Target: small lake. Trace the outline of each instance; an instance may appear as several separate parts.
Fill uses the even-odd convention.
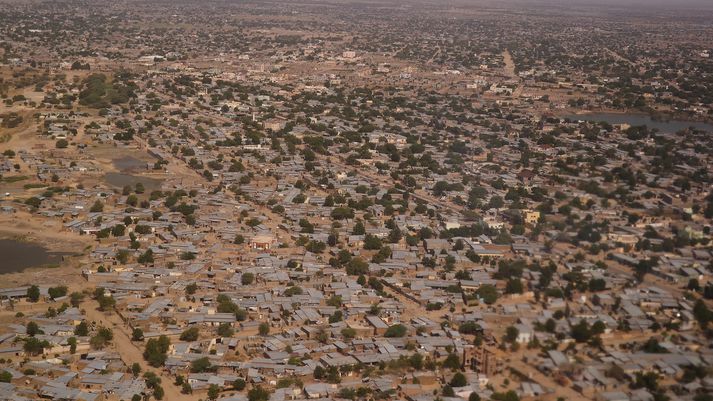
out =
[[[654,120],[650,116],[643,114],[607,113],[592,113],[588,114],[570,114],[561,117],[573,120],[580,120],[594,122],[599,122],[604,121],[610,124],[627,124],[631,126],[641,126],[645,125],[650,128],[655,128],[664,133],[673,133],[691,127],[713,133],[713,124],[699,122],[675,120],[663,121]]]
[[[120,158],[112,160],[114,167],[123,172],[139,171],[147,169],[147,162],[143,160],[138,159],[131,156],[125,156]]]
[[[122,173],[117,173],[112,172],[105,174],[104,181],[110,185],[118,188],[122,188],[128,185],[134,187],[138,182],[144,185],[146,192],[159,189],[163,180]]]
[[[0,274],[18,272],[27,268],[58,264],[62,262],[63,256],[72,254],[67,252],[52,252],[45,248],[41,245],[36,243],[19,241],[10,239],[0,239],[0,255],[2,255],[2,260],[0,263]]]

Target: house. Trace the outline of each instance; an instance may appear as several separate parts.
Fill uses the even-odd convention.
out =
[[[249,245],[251,249],[269,250],[274,245],[276,241],[274,237],[270,235],[256,235],[250,240]]]

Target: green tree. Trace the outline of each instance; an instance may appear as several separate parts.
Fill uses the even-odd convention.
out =
[[[91,206],[90,211],[92,213],[98,213],[102,212],[104,207],[103,203],[99,200],[96,200],[94,204]]]
[[[170,344],[168,337],[162,335],[158,338],[151,338],[146,343],[143,355],[145,360],[152,366],[157,368],[163,366],[167,358],[167,354]]]
[[[26,328],[26,334],[29,336],[33,337],[37,334],[41,333],[41,332],[37,323],[33,321],[31,321],[27,323]]]
[[[242,274],[241,279],[241,283],[246,286],[252,284],[254,281],[255,277],[253,273],[249,272],[246,272]]]
[[[76,336],[85,337],[89,335],[89,329],[87,324],[86,321],[82,321],[74,328],[74,333]]]
[[[135,378],[138,377],[141,372],[141,366],[139,365],[140,364],[136,362],[132,364],[131,369],[132,373]]]
[[[77,340],[76,337],[71,337],[67,339],[67,344],[70,345],[70,354],[72,354],[76,353],[77,344]]]
[[[463,387],[467,385],[467,380],[466,378],[461,372],[457,372],[452,378],[450,382],[450,386],[453,387]]]
[[[13,377],[11,373],[7,371],[3,370],[4,371],[0,372],[0,382],[5,383],[10,383]]]
[[[40,298],[40,290],[38,286],[34,285],[33,285],[28,288],[26,293],[27,297],[30,302],[38,302]]]
[[[220,324],[217,330],[217,334],[222,337],[232,337],[234,333],[234,329],[230,323],[223,323],[221,324]]]
[[[456,370],[460,369],[461,365],[460,359],[459,359],[458,355],[454,354],[455,353],[450,353],[443,362],[442,365],[445,368]]]
[[[79,307],[80,304],[84,298],[84,294],[83,294],[79,292],[73,292],[70,296],[70,303],[74,308]]]
[[[521,280],[518,278],[514,278],[507,281],[506,286],[505,293],[508,294],[522,294],[523,292],[523,286]]]
[[[134,328],[132,331],[132,341],[143,341],[144,337],[144,334],[142,329],[140,328]]]
[[[407,328],[401,324],[396,324],[389,327],[384,334],[385,337],[404,337],[407,331]]]
[[[270,393],[266,390],[260,386],[259,385],[254,387],[248,392],[248,400],[251,401],[268,401],[270,397]]]
[[[219,386],[215,384],[211,384],[208,389],[208,391],[207,395],[210,400],[214,400],[218,398],[220,392],[220,388]]]
[[[265,322],[261,322],[258,328],[258,331],[261,336],[265,336],[269,334],[270,328],[269,324]]]
[[[190,369],[192,373],[202,373],[210,371],[214,368],[213,367],[208,357],[202,357],[192,361]]]
[[[63,297],[67,295],[68,290],[66,286],[59,286],[55,287],[52,287],[48,289],[48,295],[53,299],[57,299]]]
[[[198,327],[197,326],[193,326],[183,331],[181,335],[180,336],[180,340],[183,341],[196,341],[199,337],[200,331]]]
[[[239,378],[232,383],[233,388],[238,391],[241,391],[245,389],[246,385],[245,379]]]
[[[45,340],[41,341],[34,337],[27,337],[23,346],[23,350],[28,354],[33,356],[41,354],[45,348],[49,348],[50,346],[49,342]]]
[[[476,290],[475,294],[480,298],[487,304],[490,305],[496,302],[498,298],[498,294],[497,290],[493,285],[487,284],[483,284]]]

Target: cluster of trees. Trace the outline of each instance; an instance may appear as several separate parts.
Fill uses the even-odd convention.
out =
[[[128,102],[130,98],[135,96],[133,92],[133,85],[124,84],[119,82],[118,75],[112,83],[108,79],[104,74],[95,73],[88,76],[83,82],[83,89],[79,95],[79,101],[81,105],[87,106],[98,109],[106,108],[114,104],[120,104]]]
[[[151,338],[146,343],[143,355],[144,359],[152,366],[157,368],[163,366],[167,358],[167,353],[170,346],[170,339],[164,335],[162,335],[157,338]]]

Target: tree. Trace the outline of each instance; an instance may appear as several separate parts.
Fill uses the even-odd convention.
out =
[[[407,330],[407,328],[401,324],[396,324],[389,327],[384,334],[385,337],[402,337],[406,334]]]
[[[88,336],[89,332],[89,329],[87,324],[86,321],[81,321],[75,328],[73,333],[77,336],[83,337]]]
[[[111,231],[112,236],[116,237],[120,237],[124,235],[125,233],[125,226],[122,224],[118,224],[114,226]]]
[[[99,304],[99,309],[102,311],[109,311],[113,309],[115,305],[116,301],[111,295],[102,295],[97,298],[97,300]]]
[[[149,264],[154,262],[153,252],[151,249],[147,249],[143,254],[138,257],[137,262],[143,264]]]
[[[136,362],[132,364],[131,369],[132,373],[135,378],[138,377],[141,372],[141,366],[139,365],[140,364]]]
[[[455,393],[451,385],[445,385],[442,390],[442,394],[446,397],[455,397]]]
[[[510,294],[522,294],[523,292],[523,286],[521,280],[518,278],[514,278],[507,281],[506,286],[505,293]]]
[[[49,348],[50,344],[45,340],[41,341],[34,337],[27,337],[23,346],[23,350],[28,354],[33,356],[41,354],[45,348]]]
[[[183,331],[181,335],[180,336],[180,340],[183,341],[196,341],[199,337],[200,332],[198,327],[197,326],[193,326]]]
[[[198,288],[197,284],[195,283],[191,283],[186,286],[185,291],[187,295],[191,295],[195,294]]]
[[[71,337],[67,339],[67,342],[70,346],[70,353],[73,354],[76,352],[77,342],[77,341],[76,337]]]
[[[481,397],[475,392],[472,392],[469,396],[468,401],[481,401]]]
[[[33,285],[28,288],[26,293],[27,297],[30,302],[38,302],[40,298],[40,291],[38,286],[34,285]]]
[[[68,147],[69,143],[66,139],[60,139],[56,141],[55,145],[57,149],[63,149]]]
[[[96,200],[94,204],[91,206],[90,211],[92,213],[98,213],[102,212],[104,207],[103,203],[99,200]]]
[[[5,383],[10,383],[13,377],[11,373],[3,370],[4,371],[0,372],[0,382]]]
[[[156,398],[158,400],[162,400],[165,394],[165,393],[162,387],[159,385],[154,388],[154,393],[153,391],[154,398]]]
[[[317,365],[314,370],[313,375],[316,380],[320,380],[324,378],[325,372],[324,368],[322,366],[318,365]]]
[[[208,357],[202,357],[192,361],[190,369],[192,373],[202,373],[210,371],[214,368],[213,367]]]
[[[249,272],[246,272],[242,274],[241,279],[241,283],[246,286],[249,285],[253,283],[255,278],[254,274]]]
[[[606,282],[604,279],[598,278],[593,278],[589,280],[588,286],[590,291],[593,292],[604,291],[606,288]]]
[[[261,322],[258,328],[259,333],[261,336],[265,336],[269,334],[270,328],[269,324],[265,322]]]
[[[459,357],[454,353],[449,353],[445,360],[443,361],[442,366],[449,369],[455,370],[460,369],[461,365],[461,363]]]
[[[269,392],[258,385],[258,386],[253,387],[248,393],[248,400],[251,401],[268,401],[270,396]]]
[[[589,326],[586,321],[582,319],[576,324],[571,327],[571,336],[576,342],[581,343],[588,341],[590,338],[592,333],[591,332]]]
[[[348,207],[338,207],[334,209],[333,209],[331,213],[331,217],[335,220],[339,220],[350,219],[354,218],[354,211],[352,208]]]
[[[458,329],[460,333],[465,334],[474,334],[478,333],[482,331],[482,327],[477,323],[473,321],[468,321],[461,324]]]
[[[364,239],[364,249],[369,250],[376,250],[381,249],[382,245],[382,241],[377,237],[371,234],[367,234]]]
[[[144,334],[142,329],[140,328],[134,328],[132,331],[132,341],[143,341],[144,337]]]
[[[224,323],[220,324],[217,330],[217,334],[221,336],[222,337],[232,337],[234,333],[233,326],[229,323]]]
[[[79,292],[73,292],[70,296],[70,303],[74,308],[79,307],[79,306],[82,301],[85,295]]]
[[[467,380],[465,376],[460,372],[457,372],[452,378],[450,382],[450,386],[453,387],[463,387],[467,385]]]
[[[246,385],[245,379],[239,378],[232,383],[233,388],[238,391],[241,391],[245,389]]]
[[[33,337],[37,334],[40,334],[41,332],[37,323],[32,321],[31,321],[27,323],[26,330],[26,334],[29,336]]]
[[[39,198],[35,197],[31,197],[25,200],[25,204],[34,208],[39,208],[41,204],[41,200]]]
[[[700,298],[694,305],[693,310],[693,314],[695,318],[699,324],[702,328],[706,328],[707,324],[713,320],[713,311],[710,310]]]
[[[102,327],[97,332],[90,340],[90,345],[95,349],[99,350],[104,348],[113,338],[113,334],[112,330],[108,328]]]
[[[505,393],[493,393],[491,397],[493,400],[500,401],[519,401],[520,399],[516,392],[512,390],[510,390]]]
[[[364,235],[366,230],[362,221],[360,220],[358,221],[357,221],[353,228],[352,234],[355,235]]]
[[[208,389],[208,391],[207,395],[210,400],[214,400],[217,399],[220,392],[220,388],[219,386],[215,384],[211,384]]]
[[[492,285],[488,284],[484,284],[479,287],[475,292],[476,295],[483,300],[486,304],[490,305],[496,302],[498,297],[497,289]]]
[[[505,332],[504,339],[505,341],[510,343],[514,343],[517,339],[519,335],[519,331],[516,327],[512,326],[508,326],[506,329],[506,334]]]
[[[350,275],[355,275],[368,274],[369,270],[369,264],[365,261],[359,257],[355,257],[350,260],[346,268],[346,273]]]
[[[170,341],[167,336],[162,335],[158,339],[154,338],[150,339],[146,342],[145,349],[143,355],[145,360],[152,366],[157,368],[163,366],[166,360],[167,356],[166,354],[170,345]]]
[[[57,299],[66,296],[68,290],[66,286],[58,286],[56,287],[52,287],[48,289],[48,295],[53,299]]]
[[[356,335],[356,330],[350,327],[346,327],[341,330],[341,335],[347,340],[353,339]]]

